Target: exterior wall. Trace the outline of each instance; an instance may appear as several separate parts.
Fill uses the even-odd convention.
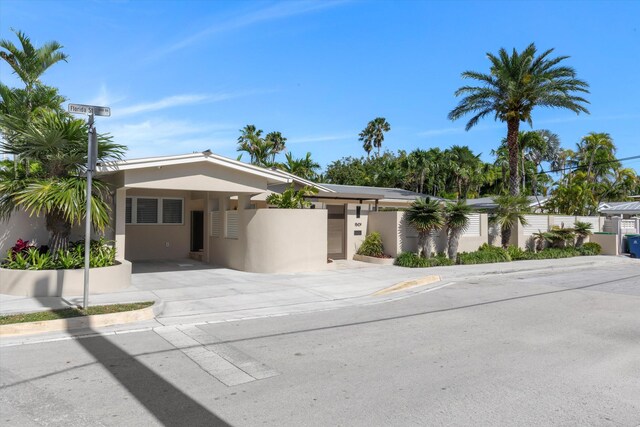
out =
[[[391,256],[395,257],[402,252],[416,252],[418,243],[417,232],[410,226],[406,222],[403,211],[383,211],[379,212],[369,212],[368,233],[375,232],[380,233],[386,253]],[[473,235],[463,234],[459,241],[458,251],[460,252],[477,250],[480,245],[488,242],[488,215],[483,213],[479,219],[480,225],[478,235]],[[441,231],[434,237],[435,248],[436,252],[445,252],[447,249],[447,237],[445,232]]]
[[[128,189],[125,196],[174,197],[184,198],[183,209],[183,225],[172,224],[162,225],[140,225],[126,224],[125,229],[126,238],[125,243],[125,258],[132,261],[141,260],[181,259],[188,257],[190,249],[190,213],[193,203],[190,197],[191,191],[154,190],[138,189]]]
[[[369,214],[369,206],[365,204],[358,204],[350,203],[346,205],[346,223],[345,254],[346,259],[352,259],[355,254],[366,237],[367,231],[367,226]],[[360,218],[356,218],[356,210],[357,206],[361,206],[361,213]],[[360,235],[356,235],[356,232],[360,232]]]
[[[604,255],[620,255],[619,246],[619,240],[618,235],[614,234],[594,234],[590,236],[589,242],[594,242],[600,244],[602,249],[601,254]]]
[[[19,210],[13,212],[8,221],[0,221],[0,259],[4,258],[8,250],[13,247],[18,239],[33,241],[34,240],[39,244],[47,244],[49,237],[46,227],[44,216],[36,217],[30,217],[25,211]]]
[[[13,270],[0,268],[0,293],[18,296],[35,297],[70,296],[82,295],[84,290],[84,269],[64,270]],[[99,268],[91,268],[89,273],[91,294],[107,293],[126,288],[131,284],[131,263],[124,261],[117,265]]]
[[[239,233],[237,238],[224,237],[224,231],[220,232],[220,237],[209,237],[209,262],[215,265],[246,271],[261,273],[280,273],[322,270],[326,268],[327,256],[327,210],[317,209],[245,209],[241,207],[237,212],[239,219]],[[225,210],[224,203],[221,207],[221,213]],[[224,229],[224,218],[221,225]]]

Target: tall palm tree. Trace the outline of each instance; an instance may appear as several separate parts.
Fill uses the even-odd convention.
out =
[[[456,120],[468,114],[474,114],[465,127],[468,131],[487,115],[494,115],[495,119],[507,123],[507,143],[509,154],[510,184],[510,194],[514,196],[519,194],[520,181],[518,171],[519,156],[518,137],[520,122],[526,122],[532,125],[532,111],[536,106],[568,109],[577,113],[588,111],[584,105],[589,102],[578,93],[589,93],[587,83],[577,78],[574,68],[559,65],[567,56],[548,58],[554,49],[548,49],[538,56],[536,46],[532,43],[520,53],[514,49],[510,56],[504,48],[500,49],[498,55],[487,53],[491,66],[489,74],[471,71],[462,72],[462,78],[478,80],[481,86],[463,86],[456,91],[455,96],[465,96],[448,115],[449,119]]]
[[[447,231],[448,245],[448,256],[450,260],[455,260],[457,256],[458,246],[460,237],[468,227],[469,223],[469,217],[472,211],[471,206],[467,204],[464,200],[459,200],[458,202],[447,204],[445,210],[445,223]]]
[[[418,233],[418,256],[424,256],[427,258],[431,258],[432,242],[432,233],[441,229],[445,225],[445,221],[441,205],[438,200],[428,198],[417,198],[406,212],[406,219],[408,223],[415,227]]]
[[[273,164],[275,163],[275,156],[286,149],[286,138],[279,132],[275,131],[267,134],[265,140],[269,148],[270,163]]]
[[[242,151],[247,152],[250,156],[250,163],[255,164],[256,162],[256,151],[258,150],[258,146],[262,138],[261,136],[264,131],[257,129],[255,125],[249,124],[240,130],[241,135],[237,138],[238,144],[237,151]]]
[[[29,160],[30,173],[27,174],[24,166],[19,167],[17,176],[0,180],[0,218],[7,219],[15,209],[22,208],[32,215],[45,215],[46,227],[50,233],[49,246],[52,253],[56,255],[59,249],[67,249],[72,224],[79,224],[86,214],[86,180],[82,177],[87,161],[87,144],[88,126],[83,120],[73,118],[63,112],[47,110],[40,113],[27,123],[10,115],[0,115],[0,129],[11,131],[15,138],[0,140],[0,150],[18,155],[22,158]],[[93,226],[99,230],[103,230],[109,220],[109,193],[106,184],[96,179],[94,182],[91,205]],[[121,159],[126,147],[113,143],[109,135],[98,135],[98,161]],[[3,168],[1,173],[6,174],[7,170]]]
[[[48,42],[38,48],[34,47],[29,37],[23,32],[11,29],[16,35],[20,43],[20,47],[16,46],[13,42],[5,39],[0,40],[0,57],[8,63],[15,73],[25,85],[28,109],[32,110],[32,104],[31,95],[36,85],[40,83],[40,77],[53,65],[58,62],[67,60],[67,55],[60,51],[64,47],[56,41]]]
[[[504,195],[494,198],[497,208],[491,216],[491,221],[497,224],[501,229],[501,242],[503,247],[508,248],[512,230],[518,222],[523,225],[527,224],[525,213],[529,212],[529,201],[527,197],[520,195],[516,196],[508,195]]]
[[[390,131],[390,126],[384,117],[378,117],[368,123],[367,127],[359,134],[359,141],[363,142],[363,147],[366,152],[368,158],[373,148],[377,148],[377,156],[380,156],[380,149],[384,140],[384,133]]]

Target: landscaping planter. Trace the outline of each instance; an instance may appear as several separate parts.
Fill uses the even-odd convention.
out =
[[[355,254],[353,258],[354,260],[364,262],[381,265],[393,265],[395,260],[394,258],[383,258],[373,257]]]
[[[62,270],[17,270],[0,268],[0,293],[18,296],[37,297],[79,296],[83,294],[84,284],[84,269]],[[98,268],[91,268],[89,275],[89,289],[91,294],[112,292],[127,288],[131,283],[131,263],[127,261],[119,261],[116,265]]]

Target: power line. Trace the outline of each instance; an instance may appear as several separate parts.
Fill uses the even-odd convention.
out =
[[[581,169],[585,168],[589,168],[589,165],[576,165],[574,166],[566,166],[568,167],[558,169],[538,172],[536,173],[537,175],[544,174],[562,172],[567,171],[572,171]],[[623,162],[629,160],[640,159],[640,155],[623,158],[606,161],[600,162],[591,163],[591,167],[613,163]]]

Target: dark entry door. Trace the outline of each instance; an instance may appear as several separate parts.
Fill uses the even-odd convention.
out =
[[[204,211],[191,211],[191,252],[197,252],[203,250],[204,238]]]
[[[345,259],[345,205],[327,205],[328,215],[328,257],[334,259]]]

